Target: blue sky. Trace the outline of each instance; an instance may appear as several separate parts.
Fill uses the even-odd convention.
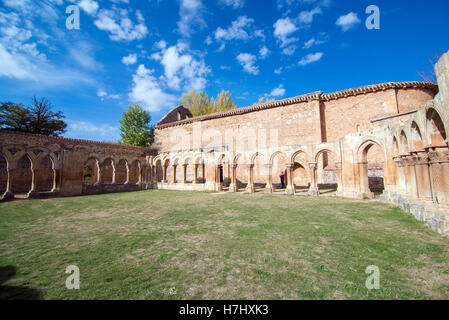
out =
[[[207,92],[211,98],[224,89],[230,91],[239,107],[251,105],[261,97],[268,99],[281,99],[319,90],[329,92],[380,82],[420,80],[418,72],[431,69],[428,61],[436,52],[444,53],[449,49],[448,32],[449,4],[447,0],[350,1],[346,0],[142,0],[0,0],[0,101],[8,101],[30,103],[33,95],[47,97],[57,109],[63,111],[69,124],[68,137],[116,142],[119,138],[119,118],[129,104],[140,103],[151,113],[152,122],[156,122],[170,109],[179,104],[181,95],[193,88]],[[368,30],[364,24],[368,16],[365,11],[369,5],[376,5],[380,10],[380,30]],[[66,7],[76,5],[80,10],[80,28],[69,30],[66,26]]]

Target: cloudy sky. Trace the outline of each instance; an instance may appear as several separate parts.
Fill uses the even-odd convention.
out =
[[[443,53],[449,49],[448,32],[449,4],[447,0],[410,1],[318,0],[40,0],[0,0],[0,101],[22,102],[28,105],[34,95],[47,97],[58,109],[63,111],[70,126],[66,136],[105,141],[115,141],[119,138],[118,121],[123,111],[129,104],[138,103],[150,111],[154,123],[170,109],[179,104],[181,95],[193,88],[214,96],[223,89],[230,91],[239,107],[251,105],[261,97],[268,99],[281,99],[319,90],[328,92],[382,82],[420,80],[417,72],[429,70],[428,60],[438,52]],[[366,26],[366,8],[374,3],[380,10],[380,30],[368,30]],[[73,12],[73,5],[80,9],[79,29],[72,28],[74,20],[68,19]]]

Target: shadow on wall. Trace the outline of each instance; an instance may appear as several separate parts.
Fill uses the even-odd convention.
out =
[[[2,266],[0,269],[0,300],[37,300],[41,299],[41,292],[40,290],[27,287],[15,286],[8,286],[3,284],[14,276],[15,276],[17,272],[17,268],[14,266]]]

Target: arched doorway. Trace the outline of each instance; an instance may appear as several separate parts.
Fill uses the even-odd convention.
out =
[[[83,170],[83,183],[86,185],[91,186],[99,182],[99,161],[95,158],[89,158],[84,165]]]
[[[246,188],[249,180],[249,173],[248,166],[249,160],[247,161],[245,156],[241,155],[237,155],[234,162],[236,175],[236,192],[240,189]]]
[[[359,176],[360,190],[363,196],[371,198],[378,197],[383,193],[384,187],[384,167],[385,159],[382,147],[377,142],[369,140],[364,142],[359,149]]]
[[[265,155],[260,153],[256,153],[252,160],[252,165],[250,169],[252,172],[252,177],[254,188],[254,192],[263,191],[268,182],[269,170],[267,166],[269,159]]]
[[[286,168],[288,161],[286,155],[282,152],[277,152],[272,156],[271,163],[271,171],[273,190],[274,192],[281,190],[282,192],[285,188],[287,183],[286,182],[287,176],[286,172]],[[281,176],[282,174],[284,178],[283,181],[283,185],[281,180]]]
[[[16,196],[20,197],[24,197],[31,190],[33,173],[32,172],[32,161],[30,157],[26,154],[19,159],[17,165],[17,169],[13,170],[12,185],[12,191]]]
[[[38,170],[35,170],[36,178],[36,191],[41,192],[48,192],[53,190],[54,186],[55,176],[54,165],[53,161],[48,154],[44,159],[41,160]]]
[[[141,173],[141,166],[140,161],[136,160],[132,162],[132,163],[129,170],[129,183],[132,184],[137,184],[142,181],[141,180],[140,171]]]
[[[103,183],[106,184],[112,184],[114,181],[114,176],[115,172],[114,163],[112,159],[106,159],[103,163]]]
[[[126,160],[125,159],[121,159],[117,164],[116,169],[116,180],[115,182],[119,184],[124,184],[125,182],[129,182],[127,181],[128,175],[128,164]]]

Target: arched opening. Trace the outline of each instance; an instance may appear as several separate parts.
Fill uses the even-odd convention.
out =
[[[136,160],[132,162],[132,163],[129,170],[129,183],[132,184],[136,184],[140,182],[140,178],[141,166],[140,161]]]
[[[197,158],[194,162],[197,168],[197,179],[198,183],[204,183],[206,182],[205,177],[205,167],[204,162],[202,158]]]
[[[164,171],[163,178],[163,182],[167,183],[173,181],[173,167],[172,167],[169,159],[167,159],[164,161],[163,168],[163,173]]]
[[[41,192],[45,192],[52,191],[54,187],[54,180],[55,174],[54,169],[54,165],[53,161],[48,154],[41,162],[38,170],[35,171],[36,177],[36,191]]]
[[[123,183],[127,182],[127,178],[128,174],[127,173],[128,169],[128,165],[126,160],[125,159],[121,159],[118,163],[116,167],[116,183],[121,184],[125,184]]]
[[[222,183],[223,189],[225,191],[227,191],[231,183],[231,173],[232,175],[231,169],[232,171],[231,164],[229,159],[226,155],[222,155],[219,160],[218,173],[219,177],[218,178],[220,183]]]
[[[4,154],[0,153],[0,192],[1,194],[5,193],[5,192],[7,188],[8,175],[7,168],[7,163],[6,158],[2,155]]]
[[[269,159],[267,159],[265,155],[258,153],[257,154],[253,159],[253,164],[252,169],[253,175],[254,191],[256,192],[264,190],[264,189],[268,182],[268,178],[269,172],[268,167],[265,165],[269,163]]]
[[[112,159],[106,159],[103,163],[103,183],[106,184],[112,184],[114,180],[114,164]]]
[[[406,135],[404,131],[401,131],[400,138],[400,146],[401,154],[407,154],[409,153],[409,149],[408,140]]]
[[[250,160],[246,161],[244,156],[240,155],[235,158],[235,163],[236,167],[235,172],[236,170],[236,185],[237,191],[242,188],[246,188],[248,183],[249,177],[249,172],[247,164]]]
[[[304,166],[304,165],[298,162],[294,162],[293,167],[293,183],[295,187],[295,192],[307,192],[310,186],[309,177],[307,170]]]
[[[331,193],[336,192],[338,187],[338,182],[336,162],[335,156],[333,152],[328,150],[324,150],[319,153],[316,158],[317,168],[316,174],[318,187],[320,194]]]
[[[385,160],[384,156],[383,149],[380,145],[375,142],[371,141],[366,141],[361,147],[360,152],[360,156],[361,160],[359,169],[360,181],[360,188],[362,193],[369,197],[376,197],[380,196],[383,192],[384,188],[384,166]]]
[[[432,147],[447,147],[446,139],[447,139],[445,128],[440,116],[434,109],[430,109],[427,114],[427,119],[429,126],[429,142]]]
[[[13,170],[12,185],[12,191],[16,196],[21,197],[25,197],[27,193],[31,190],[32,182],[32,161],[28,155],[23,155],[20,159],[17,164],[17,169]]]
[[[193,164],[192,160],[189,158],[188,158],[184,160],[184,164],[186,167],[186,183],[192,183],[194,182],[195,174],[195,167]]]
[[[156,182],[162,182],[163,180],[163,172],[162,161],[159,159],[158,159],[155,164],[155,178]]]
[[[84,184],[89,186],[93,185],[99,181],[99,177],[98,172],[99,171],[98,160],[94,158],[89,158],[84,165],[83,170],[83,182]]]
[[[416,122],[413,122],[411,126],[411,138],[412,146],[414,151],[422,151],[423,149],[423,144],[422,135],[420,130]]]
[[[286,181],[287,177],[286,170],[286,166],[288,162],[287,158],[284,153],[280,152],[276,152],[272,157],[271,165],[272,165],[271,171],[272,177],[272,182],[274,191],[279,190],[284,190],[286,186]]]

